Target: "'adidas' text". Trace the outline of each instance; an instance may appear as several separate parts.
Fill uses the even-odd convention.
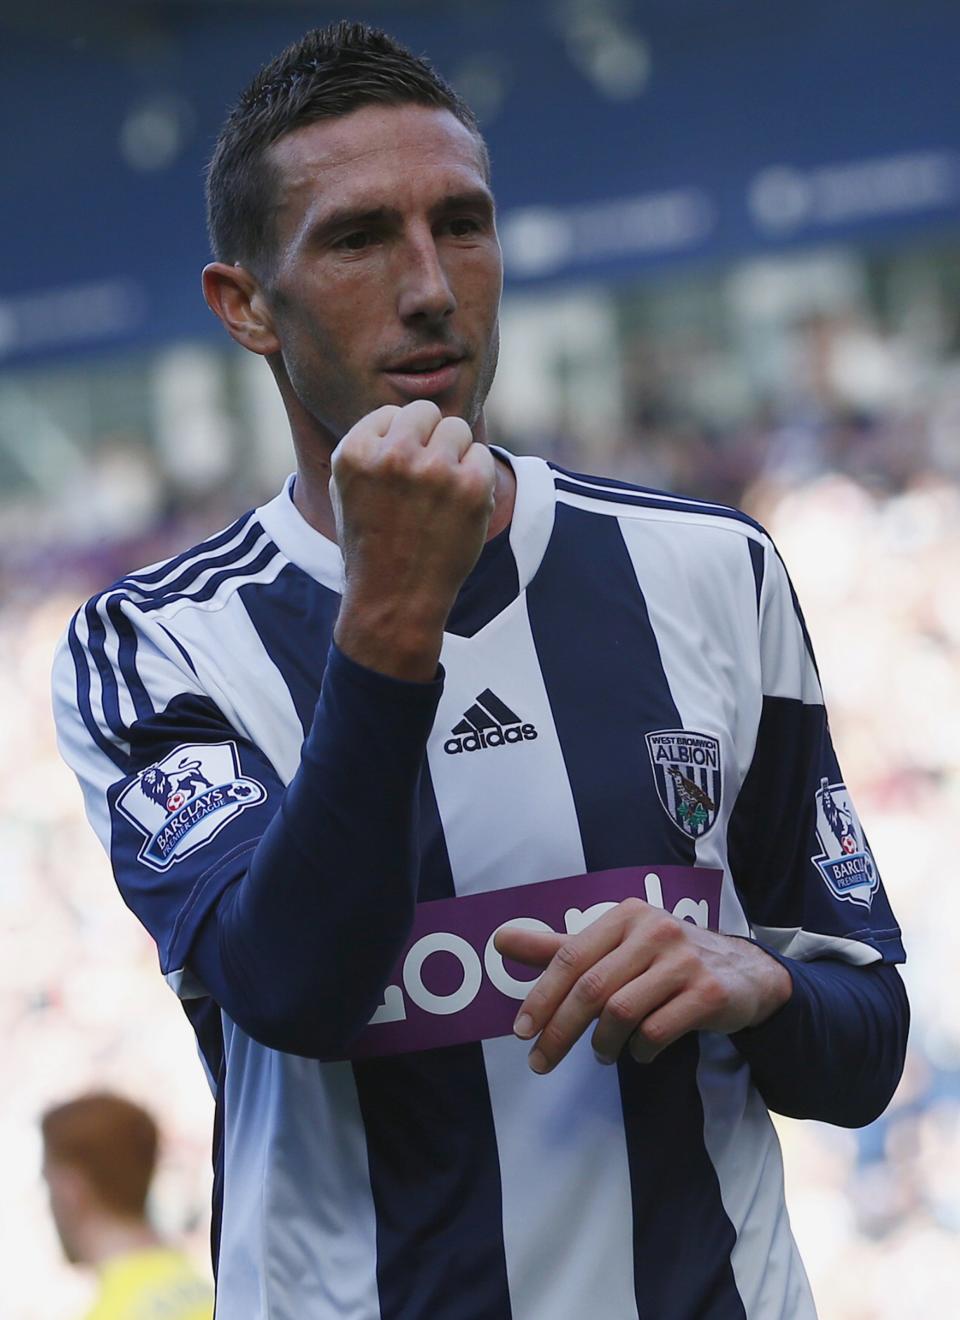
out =
[[[444,744],[444,751],[449,754],[475,751],[537,739],[537,730],[532,723],[521,723],[520,718],[490,690],[486,689],[477,698],[475,703],[465,713],[463,719],[456,724]]]

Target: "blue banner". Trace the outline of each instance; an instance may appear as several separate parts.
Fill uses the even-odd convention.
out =
[[[617,278],[661,266],[840,240],[960,227],[960,92],[955,67],[960,41],[960,5],[944,0],[631,0],[562,3],[558,0],[488,0],[487,4],[352,5],[351,14],[381,23],[433,61],[479,109],[491,149],[508,279],[516,288],[579,278]],[[0,22],[0,100],[6,125],[0,195],[4,260],[0,269],[0,366],[89,349],[220,333],[199,295],[199,271],[206,258],[202,174],[224,112],[256,69],[310,24],[340,16],[329,5],[95,7],[76,4],[57,23]]]

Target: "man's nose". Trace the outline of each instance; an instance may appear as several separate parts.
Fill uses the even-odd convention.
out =
[[[402,320],[440,321],[451,315],[456,309],[457,303],[441,259],[434,236],[430,234],[411,238],[405,249],[403,270],[399,288],[398,311]]]

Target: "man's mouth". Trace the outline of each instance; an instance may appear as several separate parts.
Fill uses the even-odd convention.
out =
[[[436,351],[425,351],[410,355],[385,369],[385,373],[397,389],[403,394],[411,398],[433,397],[451,388],[457,379],[463,356],[452,352]]]
[[[452,355],[438,355],[424,359],[410,360],[393,368],[393,371],[408,374],[415,374],[437,370],[459,359]]]

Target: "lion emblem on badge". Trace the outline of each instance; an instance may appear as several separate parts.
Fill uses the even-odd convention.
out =
[[[138,859],[154,870],[162,871],[196,852],[245,811],[265,801],[267,794],[264,785],[242,771],[238,745],[232,740],[208,744],[182,744],[129,780],[116,797],[116,809],[142,836]]]
[[[182,759],[172,772],[167,773],[157,764],[144,772],[140,779],[141,788],[146,796],[163,807],[169,812],[174,812],[184,805],[196,792],[213,787],[211,781],[203,775],[200,760],[187,757]]]
[[[843,853],[852,854],[857,850],[857,842],[854,831],[852,814],[844,809],[837,801],[827,779],[821,779],[820,800],[824,816]]]
[[[815,829],[821,851],[811,858],[835,899],[869,908],[879,885],[879,876],[861,824],[846,786],[843,782],[831,783],[827,777],[822,777],[815,793]]]

